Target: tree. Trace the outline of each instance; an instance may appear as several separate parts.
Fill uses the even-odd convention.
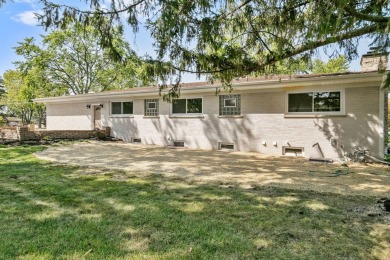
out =
[[[123,36],[120,32],[116,32],[115,36],[112,40],[115,48],[121,55],[122,61],[113,61],[109,56],[109,51],[104,49],[98,44],[97,37],[98,33],[96,29],[90,26],[85,27],[76,22],[68,25],[64,30],[55,30],[47,35],[42,37],[43,46],[41,48],[35,43],[33,38],[26,38],[16,49],[16,53],[25,57],[25,62],[17,63],[23,71],[27,71],[32,68],[39,70],[55,85],[61,89],[65,86],[71,94],[83,94],[91,92],[100,92],[106,90],[124,88],[128,88],[141,85],[143,83],[138,76],[138,70],[140,66],[140,60],[124,40]]]
[[[389,46],[390,4],[388,0],[367,1],[359,0],[219,0],[211,1],[195,0],[112,0],[109,8],[105,7],[106,0],[86,0],[81,2],[87,3],[89,8],[83,9],[76,6],[63,5],[58,1],[42,0],[43,12],[39,19],[46,28],[51,26],[62,28],[75,21],[87,26],[92,26],[98,30],[100,45],[109,50],[110,58],[121,59],[121,53],[116,50],[114,38],[118,27],[120,32],[126,23],[136,33],[144,20],[155,42],[157,57],[153,59],[149,57],[145,65],[145,77],[152,77],[156,80],[166,82],[170,79],[176,79],[174,89],[180,85],[181,75],[185,71],[207,76],[210,81],[218,79],[228,88],[232,79],[256,73],[269,73],[275,70],[276,64],[280,61],[289,60],[288,64],[295,64],[291,61],[308,60],[320,47],[339,46],[338,51],[343,52],[348,60],[356,57],[359,40],[363,37],[372,39],[372,44],[385,48]],[[385,84],[390,85],[390,76]],[[162,88],[167,86],[163,83]]]
[[[105,9],[103,0],[88,0],[91,9],[87,10],[43,0],[45,6],[43,14],[40,19],[44,25],[61,27],[76,19],[84,24],[96,26],[101,36],[100,43],[112,51],[113,56],[121,57],[113,47],[114,24],[122,24],[122,17],[137,32],[141,18],[146,20],[147,27],[155,41],[157,52],[157,58],[148,60],[148,73],[164,81],[175,72],[179,83],[181,72],[190,72],[209,75],[210,80],[218,79],[227,84],[234,78],[254,73],[263,73],[273,70],[278,61],[291,59],[297,60],[311,56],[320,47],[336,44],[344,51],[347,59],[355,58],[359,39],[364,36],[372,39],[374,45],[388,47],[390,42],[388,32],[390,22],[389,11],[389,1],[385,0],[372,1],[354,0],[243,0],[239,1],[221,0],[212,1],[196,0],[147,0],[111,1],[110,9]]]
[[[0,75],[0,126],[2,126],[6,125],[6,122],[4,116],[3,107],[4,109],[4,104],[2,104],[2,97],[3,97],[5,93],[4,82],[3,78]]]
[[[31,101],[32,97],[30,96],[28,91],[26,91],[27,87],[23,78],[23,73],[13,70],[9,70],[4,73],[4,81],[6,90],[6,94],[3,100],[8,109],[12,111],[16,115],[22,119],[22,124],[27,124],[31,123],[33,115],[33,105]]]
[[[337,58],[331,59],[327,62],[322,61],[318,59],[315,59],[313,63],[313,67],[312,72],[316,74],[336,73],[340,73],[347,72],[348,70],[348,61],[343,55]]]
[[[1,98],[5,93],[4,81],[2,77],[0,75],[0,101],[1,99]],[[3,105],[0,103],[0,110],[1,110]]]
[[[52,84],[50,82],[40,70],[32,69],[25,73],[19,70],[9,70],[4,73],[4,83],[6,92],[2,100],[10,112],[22,119],[22,124],[28,124],[32,123],[33,119],[36,118],[38,122],[40,128],[44,119],[45,105],[40,103],[33,103],[31,99],[42,97],[46,97],[60,95],[64,92],[58,92],[58,88]]]

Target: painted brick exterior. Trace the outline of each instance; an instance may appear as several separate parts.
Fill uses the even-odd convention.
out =
[[[97,100],[96,103],[103,104],[102,115],[102,125],[111,127],[111,135],[129,142],[134,138],[141,138],[142,144],[151,144],[164,146],[172,144],[173,140],[185,140],[185,147],[205,149],[218,149],[218,142],[227,142],[235,144],[235,149],[241,151],[251,151],[278,155],[282,154],[283,146],[303,147],[305,156],[317,157],[322,156],[317,146],[312,146],[318,142],[324,157],[338,159],[342,154],[352,152],[355,146],[365,149],[369,149],[374,156],[379,156],[383,150],[380,146],[380,139],[383,134],[383,118],[380,118],[380,109],[379,105],[380,90],[379,86],[372,86],[358,87],[346,85],[325,86],[313,88],[323,91],[343,89],[345,97],[345,114],[341,116],[311,117],[289,117],[286,113],[286,92],[291,91],[306,91],[314,87],[297,86],[293,89],[239,91],[232,94],[241,94],[241,117],[219,117],[219,97],[213,93],[208,92],[196,94],[182,94],[181,98],[203,98],[203,115],[195,117],[173,117],[170,113],[171,104],[164,102],[158,94],[142,97],[118,98],[113,99]],[[48,130],[61,130],[92,129],[93,123],[93,109],[86,109],[87,103],[72,103],[52,104],[48,103],[47,108]],[[134,116],[110,116],[110,101],[125,101],[126,99],[134,102]],[[159,99],[159,117],[144,117],[144,99]],[[337,142],[335,146],[330,143],[333,139]]]

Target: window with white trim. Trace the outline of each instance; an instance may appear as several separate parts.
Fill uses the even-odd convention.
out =
[[[219,114],[220,116],[229,115],[240,115],[241,113],[241,100],[240,95],[220,95],[219,98]]]
[[[126,101],[122,102],[111,102],[111,114],[114,115],[132,115],[133,113],[133,102],[129,101]]]
[[[172,101],[172,114],[202,114],[202,107],[203,105],[202,98],[190,98],[186,99],[177,99]]]
[[[145,99],[145,107],[144,111],[145,111],[144,115],[147,116],[158,116],[159,114],[159,100],[157,99]]]
[[[329,92],[312,92],[292,93],[288,93],[288,112],[291,113],[337,113],[342,111],[342,95],[341,91],[333,91]]]

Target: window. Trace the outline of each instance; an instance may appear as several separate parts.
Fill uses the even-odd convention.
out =
[[[305,113],[328,112],[341,112],[341,91],[336,91],[332,92],[318,92],[296,93],[288,93],[288,112],[297,113],[302,113],[307,112]]]
[[[241,108],[240,110],[241,104],[241,100],[240,95],[220,95],[219,98],[219,114],[220,116],[227,115],[240,115],[241,113]]]
[[[145,102],[145,116],[158,116],[159,114],[159,100],[157,99],[146,99]]]
[[[111,114],[114,115],[128,115],[133,114],[133,102],[111,102]]]
[[[227,98],[225,99],[224,100],[224,107],[233,107],[235,108],[237,104],[235,103],[237,103],[236,100],[237,102],[236,98]]]
[[[290,156],[296,156],[303,157],[304,155],[303,150],[304,152],[304,148],[300,147],[289,147],[283,146],[283,155]]]
[[[131,138],[131,142],[134,143],[141,143],[141,138],[133,138],[135,137]]]
[[[218,149],[221,150],[234,150],[235,148],[235,147],[234,143],[219,142],[218,145]]]
[[[185,142],[182,140],[176,140],[174,141],[173,142],[173,146],[176,147],[185,147]]]
[[[192,99],[178,99],[173,101],[172,104],[172,113],[175,114],[201,114],[202,112],[202,98],[194,98]]]

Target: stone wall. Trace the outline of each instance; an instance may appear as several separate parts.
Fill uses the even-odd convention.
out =
[[[39,140],[44,138],[57,139],[87,139],[95,137],[100,133],[101,135],[106,137],[110,136],[110,127],[105,127],[101,130],[40,130],[42,129],[36,130],[31,130],[27,127],[16,127],[12,128],[8,127],[6,128],[0,128],[0,137],[4,140],[17,140],[22,141],[35,140]]]
[[[19,138],[19,133],[17,127],[0,127],[0,140],[18,140]]]

